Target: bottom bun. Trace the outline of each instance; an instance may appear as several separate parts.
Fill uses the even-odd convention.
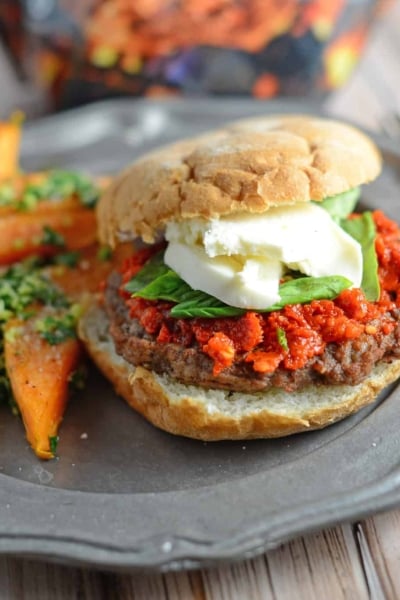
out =
[[[161,376],[142,367],[134,367],[115,352],[113,341],[109,334],[109,326],[106,314],[100,306],[92,305],[81,320],[79,326],[79,334],[93,360],[103,373],[113,384],[116,391],[137,411],[155,426],[174,434],[207,441],[281,437],[307,430],[320,429],[348,416],[375,400],[380,391],[400,376],[400,359],[379,363],[365,380],[358,385],[310,386],[293,393],[277,388],[263,392],[253,393],[231,392],[224,390],[208,389],[182,384],[166,376]]]

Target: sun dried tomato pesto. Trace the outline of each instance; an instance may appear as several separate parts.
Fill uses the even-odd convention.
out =
[[[178,319],[170,316],[171,303],[133,298],[121,287],[120,292],[128,305],[131,317],[138,320],[144,329],[160,343],[174,343],[186,347],[198,346],[213,360],[213,372],[216,376],[223,370],[240,361],[251,364],[254,371],[260,373],[273,373],[278,367],[290,370],[302,369],[312,357],[323,354],[327,344],[343,342],[360,337],[364,333],[374,337],[387,335],[393,331],[397,322],[391,311],[400,306],[400,227],[380,211],[374,211],[373,216],[377,231],[376,248],[379,266],[378,271],[381,289],[379,302],[369,302],[361,289],[346,289],[334,300],[317,300],[305,305],[298,304],[286,306],[281,310],[269,313],[248,312],[241,316],[208,319],[204,318]],[[139,252],[127,262],[123,270],[123,283],[127,282],[141,267],[150,256],[151,250]]]

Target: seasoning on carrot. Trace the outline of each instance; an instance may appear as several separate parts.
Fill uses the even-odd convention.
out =
[[[58,429],[64,413],[68,397],[69,379],[77,367],[81,356],[81,347],[75,336],[66,337],[56,344],[50,343],[36,327],[37,315],[27,320],[19,318],[10,319],[5,326],[4,350],[5,358],[5,365],[13,394],[24,423],[27,438],[37,456],[43,459],[53,458],[55,453],[55,440],[58,436]]]
[[[96,241],[96,221],[93,209],[99,195],[102,181],[96,182],[84,175],[70,171],[54,170],[46,173],[36,173],[15,177],[0,184],[0,265],[7,265],[33,255],[48,257],[66,250],[77,250],[90,245]]]
[[[80,345],[75,334],[75,325],[78,314],[76,306],[71,305],[63,293],[43,274],[33,260],[15,265],[3,272],[0,278],[0,322],[1,328],[0,343],[1,347],[0,366],[0,399],[19,409],[25,425],[28,439],[37,456],[47,459],[53,457],[58,427],[62,418],[68,395],[68,381],[79,362],[81,354]]]

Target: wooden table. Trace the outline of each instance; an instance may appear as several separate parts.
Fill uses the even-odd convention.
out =
[[[394,600],[400,598],[400,509],[357,522],[340,526],[294,540],[258,558],[214,569],[160,575],[104,573],[13,558],[0,558],[0,599],[56,600],[60,599],[105,600],[121,599],[150,600],[155,599],[184,600],[287,599],[306,600],[388,598]],[[328,102],[327,107],[332,114],[349,118],[375,130],[380,130],[386,111],[400,110],[400,0],[377,28],[361,66],[349,86]]]

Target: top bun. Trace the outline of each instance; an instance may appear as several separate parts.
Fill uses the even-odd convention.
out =
[[[332,120],[301,115],[295,116],[275,115],[238,121],[216,131],[166,146],[145,155],[117,177],[101,199],[98,206],[99,237],[101,241],[113,246],[120,238],[140,236],[145,242],[153,242],[169,220],[182,220],[196,217],[211,218],[240,212],[263,213],[271,207],[323,199],[343,192],[374,179],[381,171],[381,159],[378,149],[368,137],[354,127]]]

